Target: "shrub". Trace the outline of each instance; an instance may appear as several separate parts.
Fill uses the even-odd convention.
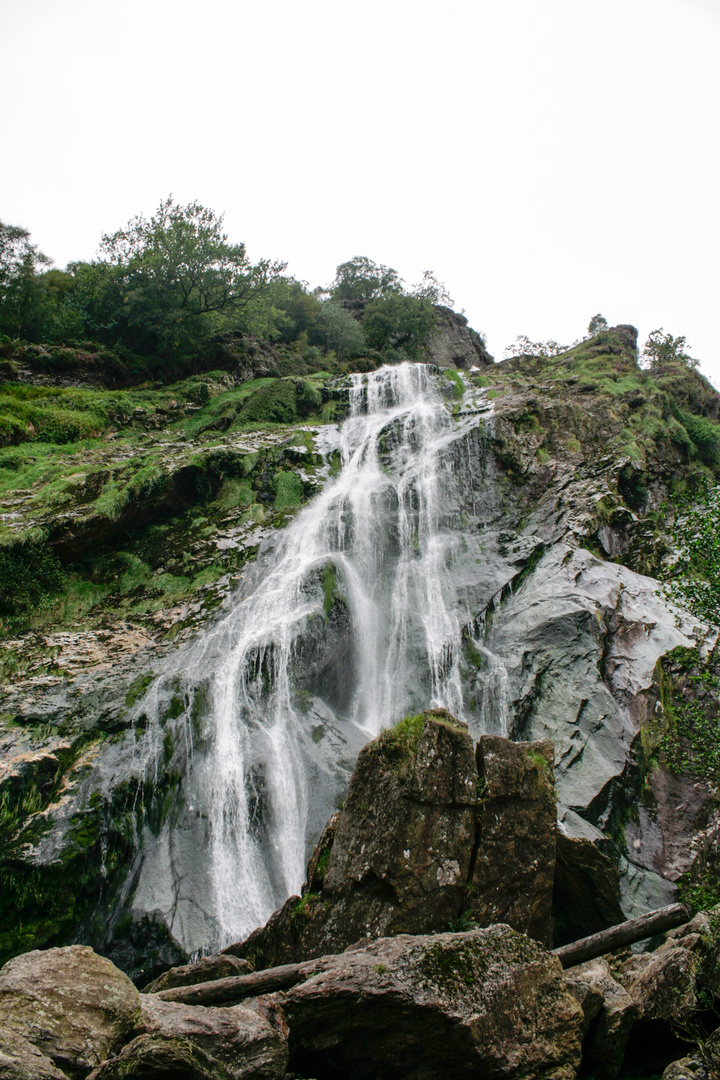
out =
[[[28,612],[46,596],[61,591],[65,584],[65,573],[57,557],[51,549],[45,545],[18,544],[0,549],[0,615],[17,617]]]

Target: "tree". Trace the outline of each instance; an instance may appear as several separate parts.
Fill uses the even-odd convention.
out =
[[[403,283],[396,270],[380,264],[376,264],[366,257],[356,257],[336,267],[335,279],[330,287],[330,293],[333,300],[342,302],[349,307],[362,310],[370,301],[403,293]]]
[[[643,348],[642,359],[651,370],[656,370],[667,363],[677,361],[691,369],[698,367],[699,361],[691,357],[684,351],[686,346],[686,336],[681,336],[674,338],[671,334],[667,334],[660,328],[651,332]]]
[[[424,299],[429,301],[435,305],[444,305],[452,307],[454,302],[445,285],[437,279],[432,271],[426,270],[423,274],[423,279],[422,283],[414,287],[412,295],[420,299]]]
[[[603,331],[608,330],[608,324],[606,319],[600,314],[595,314],[590,321],[587,330],[587,337],[593,337]]]
[[[321,306],[317,321],[310,336],[311,342],[321,344],[327,351],[334,349],[339,359],[361,355],[365,348],[365,337],[362,326],[343,305],[332,300],[327,300]]]
[[[239,316],[254,298],[279,276],[286,264],[262,260],[253,266],[247,258],[244,244],[230,244],[222,227],[224,219],[195,201],[181,207],[169,196],[148,221],[141,215],[132,219],[126,228],[102,237],[101,252],[116,271],[123,295],[122,323],[131,347],[170,355],[189,351],[224,318]]]
[[[437,316],[432,304],[429,300],[403,294],[392,294],[385,297],[380,297],[370,302],[365,309],[362,325],[368,345],[380,351],[389,349],[412,358],[421,359],[424,341],[436,324]]]
[[[525,356],[523,357],[549,358],[560,355],[568,350],[568,346],[560,344],[552,339],[545,342],[533,342],[525,335],[518,335],[514,344],[508,346],[505,350],[505,358]]]
[[[307,333],[316,322],[321,310],[320,302],[315,296],[307,291],[306,283],[283,276],[270,283],[267,289],[260,293],[248,304],[243,317],[243,327],[255,336],[288,344],[298,340],[302,335]]]
[[[38,250],[38,246],[30,243],[30,232],[19,226],[13,226],[0,222],[0,331],[16,337],[32,336],[39,320],[43,299],[42,290],[39,279],[41,269],[51,265],[52,260]]]

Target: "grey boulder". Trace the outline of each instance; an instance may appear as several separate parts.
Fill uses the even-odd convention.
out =
[[[334,1070],[350,1080],[375,1080],[380,1076],[401,1080],[447,1080],[447,1076],[487,1076],[497,1080],[573,1080],[579,1061],[583,1014],[580,1006],[567,988],[558,959],[531,940],[503,925],[465,933],[385,938],[346,951],[321,972],[279,996],[290,1031],[291,1067],[308,1077]]]
[[[155,993],[178,986],[194,985],[199,983],[232,976],[246,974],[253,970],[252,966],[248,961],[228,954],[203,957],[195,963],[171,968],[143,988],[143,993]]]
[[[5,1080],[67,1080],[67,1075],[59,1070],[51,1060],[26,1039],[9,1028],[0,1026],[0,1079]]]
[[[128,977],[105,958],[98,955],[88,946],[74,945],[69,947],[29,952],[13,958],[0,970],[0,1024],[9,1028],[35,1046],[70,1077],[82,1077],[130,1039],[140,1015],[140,995]]]

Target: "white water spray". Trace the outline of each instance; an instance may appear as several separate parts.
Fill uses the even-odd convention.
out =
[[[350,393],[351,414],[338,433],[342,469],[279,535],[265,574],[212,631],[200,638],[185,657],[185,675],[191,685],[203,682],[213,729],[207,751],[196,755],[188,781],[192,805],[206,808],[209,842],[207,872],[211,886],[216,945],[239,939],[264,922],[287,896],[298,891],[304,877],[310,806],[319,769],[312,756],[319,715],[329,717],[337,729],[352,732],[356,747],[407,713],[436,704],[463,716],[460,653],[462,624],[450,566],[462,538],[452,521],[443,517],[444,493],[453,480],[450,444],[462,436],[462,426],[453,421],[425,365],[404,364],[353,377]],[[294,677],[305,640],[322,640],[332,622],[333,604],[344,607],[351,659],[333,677],[343,683],[344,709],[329,704],[321,679],[312,688],[313,711],[308,716],[307,699],[298,694]]]

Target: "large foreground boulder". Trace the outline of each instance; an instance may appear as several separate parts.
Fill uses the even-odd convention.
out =
[[[554,750],[551,742],[515,743],[497,736],[484,735],[476,747],[480,791],[476,856],[470,883],[469,917],[481,927],[502,922],[550,945],[557,816],[554,781]]]
[[[105,958],[98,955],[88,946],[74,945],[70,947],[28,952],[9,960],[0,971],[0,1026],[7,1027],[36,1047],[70,1077],[82,1077],[130,1039],[140,1015],[140,995],[128,977]]]
[[[445,929],[461,913],[474,845],[477,778],[473,744],[466,726],[444,710],[433,710],[402,722],[365,746],[359,756],[342,810],[328,825],[309,865],[309,887],[302,898],[292,896],[261,930],[230,951],[250,959],[257,969],[338,952],[361,939]]]
[[[533,941],[503,925],[466,933],[384,938],[334,957],[324,970],[279,996],[290,1029],[291,1067],[308,1076],[336,1074],[352,1080],[375,1080],[380,1076],[398,1080],[445,1080],[449,1077],[491,1077],[495,1080],[573,1080],[579,1062],[583,1012],[566,986],[559,960]]]
[[[330,819],[312,855],[302,897],[293,897],[244,942],[228,946],[227,953],[248,959],[259,969],[339,952],[354,942],[402,933],[418,934],[447,930],[463,917],[465,925],[487,926],[501,922],[548,944],[550,939],[555,851],[556,818],[552,746],[549,742],[517,743],[499,737],[483,736],[475,753],[466,725],[441,708],[405,720],[365,746],[359,756],[342,810]]]

